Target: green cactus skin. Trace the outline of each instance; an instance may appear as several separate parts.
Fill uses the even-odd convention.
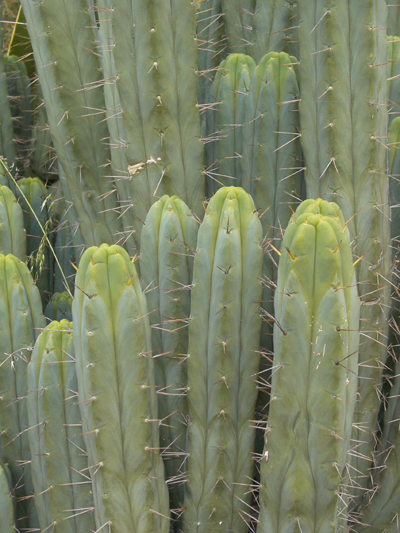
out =
[[[201,127],[202,136],[206,137],[206,113],[204,111],[209,103],[209,92],[212,79],[217,68],[226,55],[225,51],[227,47],[224,32],[223,17],[221,5],[221,0],[203,0],[198,6],[196,14],[196,35],[198,50],[198,73],[199,77],[198,88],[198,102],[203,108],[200,113]]]
[[[93,501],[90,478],[88,474],[88,461],[83,440],[78,396],[72,333],[72,324],[68,320],[52,321],[37,338],[28,370],[28,410],[30,429],[28,435],[32,458],[32,477],[35,493],[35,500],[41,531],[51,530],[55,533],[89,533],[95,530],[93,512]]]
[[[160,427],[160,440],[164,458],[167,478],[171,479],[170,486],[171,509],[183,508],[183,483],[179,476],[184,470],[186,443],[186,427],[188,410],[186,397],[187,377],[186,359],[188,351],[188,325],[190,313],[190,293],[193,268],[193,258],[196,245],[198,225],[186,204],[176,196],[170,197],[164,196],[150,208],[142,234],[140,263],[142,275],[142,286],[146,292],[150,322],[152,329],[152,347],[155,360],[155,380],[158,392],[158,418],[165,421]],[[178,477],[175,483],[172,478]]]
[[[109,141],[112,165],[109,171],[111,181],[115,182],[121,209],[124,240],[124,245],[131,257],[140,251],[140,234],[146,215],[145,208],[130,194],[128,164],[126,153],[126,137],[121,116],[122,112],[121,105],[116,83],[117,75],[113,53],[114,41],[113,27],[111,21],[111,16],[113,9],[113,0],[98,0],[95,7],[90,1],[92,15],[97,19],[93,25],[96,30],[98,42],[97,51],[100,57],[104,81],[104,94],[108,129],[110,137]]]
[[[399,527],[400,475],[400,385],[400,363],[397,359],[392,377],[393,383],[388,396],[388,403],[384,415],[384,428],[381,440],[375,454],[377,464],[373,475],[374,487],[365,495],[362,507],[358,511],[354,528],[358,532],[371,531],[371,533],[398,533]]]
[[[68,292],[63,292],[61,293],[54,293],[51,298],[46,307],[44,314],[45,318],[51,322],[65,320],[72,321],[72,299]]]
[[[10,473],[8,467],[4,464],[0,462],[0,521],[2,529],[2,533],[15,533],[15,499],[12,493],[12,485]]]
[[[26,242],[26,255],[31,258],[32,268],[32,272],[41,294],[43,302],[46,302],[48,294],[52,292],[52,267],[51,252],[46,242],[43,247],[42,240],[44,238],[42,228],[50,233],[52,228],[50,217],[49,207],[47,199],[49,194],[45,186],[39,178],[24,178],[18,181],[18,185],[16,193],[16,197],[22,208],[25,228],[27,237]],[[43,257],[42,269],[37,264],[38,255]],[[38,224],[37,219],[38,219],[42,227]]]
[[[28,526],[24,518],[28,511],[27,501],[19,500],[31,494],[30,467],[29,463],[30,457],[27,430],[29,426],[27,411],[26,398],[28,389],[27,382],[27,367],[35,341],[45,323],[39,291],[34,283],[26,265],[12,255],[0,255],[0,331],[0,422],[1,450],[2,459],[8,464],[11,474],[17,500],[17,526],[22,529]]]
[[[246,101],[245,124],[243,131],[243,151],[241,161],[241,172],[244,177],[243,188],[253,197],[260,214],[264,234],[268,242],[278,249],[282,234],[282,228],[286,227],[292,213],[291,206],[295,206],[300,199],[302,176],[298,108],[299,89],[296,76],[297,60],[283,52],[279,53],[271,52],[265,56],[254,71],[250,84],[250,90]],[[271,257],[277,255],[267,246],[263,272],[267,279],[275,283],[277,269]],[[268,313],[273,314],[273,306],[269,305]],[[264,295],[271,301],[271,296]]]
[[[387,4],[387,35],[398,35],[400,32],[400,7],[398,3],[391,0],[386,0]]]
[[[298,8],[296,0],[273,0],[266,2],[263,0],[257,0],[254,13],[253,28],[253,40],[254,42],[251,53],[257,64],[265,54],[273,51],[278,52],[285,52],[298,58],[297,28],[298,24]]]
[[[9,165],[15,163],[16,150],[13,138],[13,125],[9,100],[8,97],[6,73],[5,75],[4,61],[0,61],[0,150],[1,156],[5,158]],[[3,0],[0,0],[0,49],[3,50]]]
[[[39,81],[37,78],[36,83],[32,83],[35,96],[36,107],[33,111],[33,128],[29,156],[29,175],[34,175],[40,177],[45,182],[54,181],[54,175],[58,173],[54,168],[54,161],[56,158],[56,154],[52,144],[47,114]]]
[[[222,8],[224,15],[225,29],[228,39],[229,49],[232,53],[252,55],[252,50],[254,35],[253,36],[254,14],[257,0],[221,0]]]
[[[0,254],[6,255],[11,253],[24,262],[26,258],[26,233],[24,223],[22,210],[11,190],[5,186],[0,186]]]
[[[389,132],[389,140],[388,145],[389,149],[388,156],[388,173],[390,181],[391,229],[392,243],[396,252],[400,247],[400,163],[400,116],[393,119],[390,125]]]
[[[400,115],[400,42],[400,38],[395,36],[387,36],[388,50],[387,73],[388,105],[389,127],[394,118]]]
[[[356,269],[361,301],[361,335],[365,337],[360,349],[359,362],[359,394],[355,413],[353,442],[354,448],[350,482],[356,486],[354,500],[355,506],[369,479],[379,404],[377,391],[381,386],[381,370],[387,355],[386,343],[388,328],[387,316],[390,303],[389,285],[386,280],[391,267],[390,230],[390,214],[388,197],[389,181],[386,174],[387,96],[387,45],[385,31],[379,30],[386,27],[386,5],[384,0],[357,0],[353,2],[324,0],[320,1],[298,0],[300,24],[298,32],[300,56],[300,75],[301,101],[300,105],[301,139],[306,168],[305,177],[308,197],[337,201],[347,221],[352,217],[349,226],[353,249],[359,259]]]
[[[54,272],[54,292],[63,292],[66,288],[71,291],[74,281],[76,272],[73,265],[76,263],[76,256],[70,229],[68,222],[66,213],[64,212],[58,225],[55,230],[56,234],[54,249],[57,258],[61,266],[62,271],[69,286],[65,288],[65,281],[60,269],[55,261],[53,266]]]
[[[74,337],[79,393],[83,430],[92,475],[96,528],[108,527],[110,533],[133,531],[140,533],[169,533],[169,515],[168,492],[164,477],[164,467],[159,451],[159,435],[157,421],[157,397],[154,382],[154,370],[152,357],[151,336],[146,300],[141,290],[135,268],[125,250],[118,246],[103,245],[99,248],[89,248],[82,256],[76,279],[76,289],[73,303]]]
[[[204,198],[203,147],[200,137],[200,121],[197,100],[198,79],[197,74],[197,53],[195,19],[195,4],[186,0],[114,0],[112,17],[115,45],[113,50],[117,75],[117,85],[123,110],[122,117],[127,144],[126,151],[130,172],[130,183],[131,197],[147,211],[152,203],[165,194],[177,194],[199,217],[202,212],[201,202]]]
[[[262,533],[300,531],[307,533],[314,531],[335,532],[337,527],[338,494],[349,450],[353,415],[356,398],[359,337],[359,315],[360,307],[349,239],[344,219],[337,204],[319,200],[305,200],[298,208],[285,232],[281,249],[275,304],[274,353],[271,398],[264,453],[261,462],[260,512],[257,532]]]
[[[28,159],[33,126],[32,122],[33,112],[31,88],[31,81],[28,75],[26,67],[23,61],[15,55],[10,55],[4,57],[7,83],[7,87],[13,124],[14,140],[17,147],[17,152],[16,157],[21,168],[23,168],[24,162]]]
[[[70,197],[73,203],[69,208],[69,219],[72,226],[77,225],[86,245],[114,242],[121,238],[120,232],[122,228],[114,185],[109,178],[108,164],[111,158],[108,143],[109,136],[104,109],[105,105],[103,91],[98,89],[102,86],[100,61],[95,45],[95,36],[86,0],[44,0],[38,3],[27,0],[21,0],[33,48],[35,60],[46,107],[52,140],[63,174],[68,180],[61,179],[66,200]],[[75,243],[75,228],[72,235]]]
[[[187,475],[184,521],[183,531],[192,533],[247,532],[246,517],[251,496],[250,486],[254,467],[252,456],[255,434],[253,421],[257,395],[256,376],[260,365],[259,342],[261,330],[261,318],[258,309],[262,295],[261,278],[262,269],[261,226],[252,198],[240,188],[222,188],[212,197],[198,235],[197,251],[195,256],[189,329],[188,384],[188,399],[189,411]]]
[[[273,350],[272,341],[274,306],[274,289],[277,277],[277,254],[273,248],[279,250],[283,231],[299,201],[302,185],[302,160],[299,135],[299,119],[298,106],[299,90],[297,78],[297,59],[283,52],[279,53],[271,52],[262,58],[251,79],[249,95],[246,101],[245,122],[243,129],[243,152],[241,160],[241,171],[244,178],[243,187],[253,198],[258,209],[263,231],[264,262],[263,267],[264,288],[262,302],[262,307],[266,312],[264,316],[261,339],[262,353],[259,382],[261,388],[257,406],[257,415],[262,419],[266,418],[269,400],[268,370],[271,366]],[[262,452],[264,437],[260,434],[258,454]]]
[[[206,168],[208,196],[210,196],[222,186],[242,186],[241,164],[242,148],[242,136],[245,113],[246,102],[250,88],[250,81],[256,66],[252,58],[243,54],[230,54],[220,65],[210,89],[211,95],[209,100],[213,103],[207,112]]]

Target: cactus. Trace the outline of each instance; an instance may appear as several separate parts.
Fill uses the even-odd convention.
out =
[[[353,499],[356,506],[368,482],[372,462],[379,405],[376,392],[382,387],[382,369],[387,355],[386,342],[388,330],[387,316],[390,303],[389,285],[386,280],[390,270],[391,258],[390,245],[390,219],[388,196],[388,180],[385,170],[386,151],[384,141],[387,131],[387,45],[385,32],[380,30],[386,26],[386,5],[384,0],[359,0],[349,3],[344,0],[333,5],[330,1],[298,0],[300,24],[298,32],[300,56],[300,75],[301,99],[300,107],[301,139],[306,168],[305,177],[308,197],[337,201],[349,226],[351,239],[359,261],[356,268],[357,280],[360,285],[362,335],[365,339],[360,348],[359,365],[359,393],[354,420],[352,482],[358,487],[358,496]]]
[[[177,194],[199,215],[202,209],[201,202],[204,196],[204,178],[202,168],[202,145],[200,141],[200,120],[197,105],[197,49],[195,39],[195,6],[185,0],[150,0],[145,3],[137,0],[115,0],[113,4],[112,20],[115,45],[113,51],[118,78],[117,84],[123,111],[122,117],[127,143],[126,151],[129,167],[131,196],[147,212],[151,204],[164,194]],[[181,20],[181,24],[176,23],[177,18]]]
[[[93,89],[101,84],[100,61],[94,45],[95,35],[85,0],[70,0],[67,4],[60,0],[56,0],[33,3],[29,0],[22,0],[21,4],[26,18],[47,113],[52,141],[62,168],[62,175],[69,180],[61,179],[65,198],[71,197],[73,202],[69,209],[69,218],[71,227],[78,229],[87,245],[99,244],[103,242],[111,243],[120,238],[121,225],[114,185],[107,176],[107,166],[111,156],[106,140],[109,136],[106,122],[98,118],[105,106],[103,91]]]
[[[11,253],[24,262],[26,258],[26,232],[24,226],[22,210],[11,190],[6,186],[0,186],[0,254],[6,255]]]
[[[298,58],[297,28],[299,23],[297,0],[273,0],[266,2],[260,0],[256,2],[253,20],[253,45],[251,53],[256,62],[259,62],[265,54],[273,51],[278,52],[285,52]]]
[[[265,283],[263,306],[266,312],[261,343],[267,352],[267,359],[262,363],[264,367],[269,355],[273,352],[272,339],[273,289],[277,274],[274,248],[279,250],[282,230],[288,223],[293,207],[298,203],[301,193],[302,175],[298,107],[299,90],[296,73],[297,60],[283,52],[279,53],[271,52],[264,57],[254,71],[250,83],[250,90],[246,100],[245,123],[243,130],[243,152],[241,160],[241,172],[244,177],[243,187],[253,198],[258,209],[265,239],[265,250],[263,272]],[[267,376],[260,374],[261,381]]]
[[[386,0],[387,4],[387,35],[398,35],[400,32],[400,7],[397,2],[393,2],[393,0]]]
[[[42,297],[42,301],[46,302],[46,297],[52,289],[52,262],[48,245],[44,240],[43,228],[47,236],[51,230],[51,219],[48,205],[49,201],[49,194],[43,183],[37,178],[22,178],[18,183],[16,196],[22,208],[25,228],[27,237],[27,255],[30,261],[31,269],[34,278],[37,283]]]
[[[360,307],[348,233],[343,216],[337,204],[319,200],[305,200],[298,208],[284,234],[275,301],[274,353],[270,411],[265,437],[265,448],[261,463],[260,509],[258,533],[276,532],[284,530],[319,531],[336,531],[340,487],[348,458],[354,408],[356,399],[359,338],[359,313]]]
[[[222,8],[224,15],[225,26],[230,52],[238,54],[238,53],[252,55],[254,15],[257,0],[221,0]]]
[[[183,505],[183,485],[182,474],[184,470],[186,445],[187,403],[186,395],[187,379],[186,361],[188,350],[188,324],[190,312],[190,294],[193,266],[193,255],[195,250],[198,225],[185,203],[177,197],[164,196],[150,208],[142,233],[140,265],[143,279],[142,285],[146,292],[150,321],[152,328],[152,348],[155,361],[155,380],[158,390],[158,418],[163,421],[160,426],[160,434],[162,453],[165,459],[166,474],[169,479],[172,509],[180,509]]]
[[[17,152],[16,157],[21,167],[26,166],[25,162],[28,158],[33,125],[32,122],[33,110],[31,88],[31,81],[28,76],[26,67],[23,61],[15,55],[10,55],[5,57],[5,69],[7,81],[7,87],[13,124],[14,140],[17,147]]]
[[[12,255],[0,255],[0,322],[1,326],[0,345],[0,420],[1,454],[3,460],[7,463],[11,473],[12,482],[17,500],[17,527],[22,528],[27,527],[25,518],[29,512],[29,500],[23,501],[29,496],[32,489],[30,478],[30,456],[27,431],[29,427],[26,400],[28,388],[27,383],[27,367],[35,341],[41,330],[45,325],[39,291],[34,283],[26,265]],[[32,515],[30,525],[34,525],[34,519]]]
[[[254,444],[255,430],[250,421],[254,419],[254,412],[257,395],[256,378],[260,363],[259,346],[261,319],[258,309],[262,293],[260,280],[262,269],[261,226],[251,196],[239,188],[232,187],[219,189],[209,203],[198,236],[197,251],[195,256],[189,329],[188,384],[188,402],[189,408],[187,478],[183,531],[198,532],[232,532],[239,533],[247,531],[246,518],[251,498],[251,481],[253,473],[252,451]]]
[[[13,139],[13,126],[10,106],[7,89],[7,82],[4,65],[4,61],[0,61],[0,155],[7,160],[8,164],[14,164],[16,153],[15,145]],[[0,50],[3,50],[3,0],[0,0]],[[7,183],[1,183],[7,185]]]
[[[210,87],[214,73],[225,56],[226,44],[226,37],[224,36],[223,17],[221,9],[221,0],[203,0],[199,5],[196,18],[196,31],[198,50],[198,73],[199,77],[198,90],[198,101],[201,111],[200,115],[202,136],[206,136],[206,115],[205,111],[208,107],[210,94]]]
[[[250,81],[256,66],[252,58],[243,54],[232,54],[220,64],[211,88],[210,105],[207,115],[206,174],[208,178],[208,192],[209,196],[221,186],[242,186],[241,168],[242,146],[242,128],[244,123],[245,109],[245,104],[250,88]]]
[[[62,292],[67,289],[70,290],[73,284],[75,277],[75,270],[74,265],[76,261],[75,249],[72,238],[69,223],[65,212],[61,215],[61,219],[55,230],[56,234],[54,249],[59,265],[55,261],[53,266],[54,274],[54,292]],[[65,286],[67,281],[67,287]]]
[[[164,468],[159,451],[159,435],[157,421],[157,399],[155,390],[149,320],[145,298],[141,290],[135,269],[126,252],[120,247],[103,245],[99,248],[91,247],[82,256],[77,274],[75,295],[73,303],[74,341],[77,364],[76,368],[83,429],[92,478],[96,526],[97,530],[109,526],[111,533],[122,531],[154,532],[167,533],[169,529],[168,493],[164,478]]]
[[[388,50],[387,75],[388,85],[387,83],[388,93],[388,105],[389,127],[394,118],[400,115],[400,38],[393,36],[387,36]]]
[[[15,533],[15,499],[12,492],[12,485],[10,473],[8,467],[4,464],[0,462],[0,522],[2,525],[2,533]]]
[[[72,299],[68,292],[64,292],[60,293],[54,293],[46,306],[44,313],[45,318],[51,322],[65,320],[72,321]]]
[[[28,366],[28,386],[29,443],[32,456],[32,479],[35,492],[35,500],[41,531],[52,530],[58,533],[87,533],[94,530],[93,507],[90,478],[88,474],[88,462],[83,441],[79,408],[71,323],[67,319],[60,322],[53,321],[45,328],[36,341],[31,360]]]

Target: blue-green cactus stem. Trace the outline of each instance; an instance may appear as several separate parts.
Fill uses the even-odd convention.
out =
[[[222,186],[241,186],[246,177],[242,179],[241,163],[243,136],[243,128],[245,117],[246,102],[250,88],[250,81],[256,66],[252,58],[243,54],[231,54],[220,64],[210,89],[210,105],[207,112],[206,170],[208,195],[210,196]]]
[[[4,157],[9,165],[14,164],[16,155],[16,148],[14,142],[13,129],[13,125],[11,113],[10,104],[8,97],[7,82],[4,66],[4,62],[0,60],[0,148],[1,156]],[[3,0],[0,0],[0,50],[3,50],[3,32],[4,28],[3,21]]]
[[[5,69],[7,81],[7,87],[13,124],[14,139],[17,149],[16,157],[22,170],[24,166],[29,158],[30,147],[33,125],[32,119],[33,117],[33,97],[31,91],[31,81],[28,75],[26,67],[22,59],[12,55],[4,57],[5,63]]]
[[[68,292],[63,292],[61,293],[54,293],[51,297],[51,299],[46,306],[44,313],[45,318],[50,322],[55,321],[67,320],[72,321],[72,299]]]
[[[126,151],[129,172],[131,196],[147,212],[151,204],[165,194],[177,195],[200,216],[203,210],[201,203],[204,197],[205,179],[203,173],[203,147],[200,137],[200,121],[197,103],[197,53],[194,3],[183,0],[114,0],[111,18],[114,29],[115,46],[113,50],[117,77],[117,85],[123,111],[122,120],[126,138]]]
[[[66,181],[62,180],[65,197],[70,196],[73,203],[69,208],[85,244],[89,245],[119,241],[122,227],[115,188],[109,177],[108,166],[110,160],[109,135],[106,120],[104,93],[100,89],[103,83],[99,57],[95,45],[95,33],[85,0],[45,0],[39,3],[23,0],[22,4],[33,48],[35,61],[45,103],[53,144]]]
[[[254,35],[253,31],[254,23],[254,16],[257,0],[221,0],[222,8],[224,14],[225,30],[228,38],[229,50],[231,53],[252,55]]]
[[[224,35],[224,27],[221,0],[203,0],[198,6],[196,14],[196,35],[198,51],[198,103],[204,107],[200,114],[202,136],[205,137],[206,133],[206,115],[205,110],[210,102],[210,86],[215,75],[217,67],[225,57],[227,48],[226,38]]]
[[[285,52],[293,56],[298,57],[298,52],[297,29],[299,22],[297,0],[273,0],[266,2],[263,0],[256,0],[253,22],[253,45],[251,53],[256,62],[259,62],[265,54],[273,51],[278,52]]]
[[[11,190],[6,186],[0,186],[0,254],[6,255],[11,253],[23,261],[26,259],[26,233],[24,223],[22,210]]]
[[[28,366],[28,387],[29,442],[32,455],[32,480],[35,492],[35,500],[41,531],[51,530],[55,533],[88,533],[95,530],[93,511],[93,499],[86,452],[82,432],[72,333],[72,323],[64,319],[59,322],[53,321],[45,328],[36,341],[31,360]]]
[[[2,531],[4,533],[15,533],[15,498],[12,491],[13,489],[10,473],[8,467],[4,463],[0,463],[0,520]]]
[[[337,515],[341,502],[338,495],[348,457],[357,387],[360,305],[348,233],[343,216],[337,204],[319,200],[305,200],[298,208],[285,232],[281,248],[275,304],[274,351],[271,397],[264,452],[261,462],[260,512],[257,531],[263,533],[298,531],[305,533],[321,531],[334,533],[337,529]]]
[[[383,434],[376,450],[376,468],[371,473],[374,484],[370,491],[365,494],[361,507],[356,511],[354,528],[358,532],[370,531],[374,533],[381,533],[385,531],[389,533],[397,533],[399,529],[400,471],[400,381],[400,364],[399,359],[394,366],[394,372],[390,379],[392,383],[388,396],[388,400],[383,419]]]
[[[261,279],[262,267],[261,226],[252,198],[241,188],[229,187],[219,189],[209,202],[203,222],[199,230],[192,286],[191,315],[189,324],[188,389],[189,420],[186,494],[183,531],[194,533],[247,533],[246,514],[249,510],[254,462],[252,456],[255,435],[254,418],[257,390],[256,380],[260,362],[259,341],[261,331],[260,302],[262,295]]]
[[[76,287],[73,304],[74,336],[79,394],[83,428],[92,478],[96,529],[109,528],[110,533],[133,531],[144,533],[169,533],[169,509],[168,492],[164,476],[164,467],[160,453],[157,408],[157,395],[155,390],[150,327],[146,301],[141,289],[136,271],[126,251],[118,246],[103,245],[99,248],[91,247],[82,256],[76,278]]]
[[[389,127],[395,117],[400,116],[400,38],[395,36],[388,36],[387,37],[388,48],[387,71],[387,77],[388,105]]]
[[[27,248],[26,253],[29,258],[32,274],[39,288],[43,302],[47,301],[49,295],[52,291],[52,281],[53,273],[51,253],[50,249],[43,233],[43,229],[48,237],[52,229],[51,215],[49,207],[50,200],[48,191],[39,178],[24,178],[18,181],[16,196],[22,208],[25,228],[27,237]]]
[[[121,219],[123,227],[124,245],[131,257],[140,251],[140,234],[147,212],[145,206],[139,202],[135,196],[131,195],[130,186],[130,177],[126,152],[126,137],[123,124],[121,103],[117,87],[117,73],[113,54],[115,29],[110,21],[114,7],[112,0],[98,0],[96,7],[89,3],[95,19],[95,25],[98,42],[97,51],[99,55],[104,79],[105,79],[104,90],[107,124],[110,137],[109,142],[112,163],[109,172],[109,179],[114,182],[118,195],[118,199],[122,215]]]
[[[359,363],[359,392],[354,422],[354,450],[351,473],[351,482],[358,486],[355,503],[366,487],[373,458],[379,401],[377,390],[381,388],[382,368],[387,355],[386,343],[388,328],[387,316],[390,305],[390,293],[387,279],[391,266],[389,190],[389,181],[386,174],[387,96],[387,44],[385,31],[387,10],[385,0],[330,1],[299,0],[299,25],[300,75],[301,99],[300,106],[301,140],[305,163],[305,178],[308,197],[336,201],[349,225],[353,249],[359,261],[355,266],[362,304],[361,319],[363,341],[360,348]]]
[[[25,498],[31,495],[32,487],[30,479],[30,456],[27,431],[29,427],[26,400],[28,388],[27,381],[27,366],[30,360],[33,347],[37,337],[45,326],[45,321],[42,311],[42,305],[39,292],[26,265],[14,256],[10,255],[0,255],[0,332],[0,420],[1,454],[3,460],[7,463],[11,473],[13,487],[17,500],[17,525],[22,528],[27,527],[26,519],[29,503]]]
[[[54,273],[54,292],[62,292],[67,289],[72,291],[76,271],[74,267],[77,261],[76,260],[76,248],[73,244],[73,240],[71,234],[71,229],[66,212],[64,212],[57,226],[53,231],[56,235],[55,239],[54,250],[59,263],[59,266],[55,260],[53,265]],[[66,281],[69,286],[66,287]]]
[[[152,329],[152,348],[155,361],[155,377],[158,395],[158,418],[163,421],[160,427],[160,436],[167,476],[170,480],[171,508],[176,509],[182,508],[184,488],[182,475],[185,469],[187,408],[186,388],[187,384],[188,325],[190,313],[190,297],[194,255],[196,247],[198,224],[184,202],[177,197],[164,196],[150,208],[142,234],[140,263],[142,275],[142,286],[146,292],[150,322]]]
[[[400,34],[400,5],[392,0],[386,0],[387,6],[387,26],[387,35],[396,35]]]

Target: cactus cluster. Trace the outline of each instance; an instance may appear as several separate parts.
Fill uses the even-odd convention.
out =
[[[0,528],[7,533],[339,533],[343,532],[400,533],[400,308],[399,304],[400,170],[399,7],[383,0],[146,0],[41,0],[23,0],[0,70]]]

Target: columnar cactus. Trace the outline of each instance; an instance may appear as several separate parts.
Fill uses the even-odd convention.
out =
[[[191,311],[189,326],[188,391],[189,413],[187,475],[184,523],[183,531],[202,533],[230,532],[241,533],[247,531],[246,518],[251,497],[251,481],[253,473],[252,455],[255,433],[253,421],[257,392],[256,380],[260,362],[259,345],[261,318],[258,310],[262,294],[260,279],[262,270],[261,225],[252,198],[239,187],[220,188],[209,203],[199,233],[194,265]]]
[[[0,153],[2,157],[6,158],[9,164],[14,164],[16,152],[13,136],[13,124],[12,122],[10,105],[8,97],[7,84],[3,59],[0,62]],[[3,50],[3,21],[0,25],[0,50]],[[3,0],[0,0],[0,13],[1,21],[3,20]]]
[[[22,260],[26,260],[26,230],[25,230],[22,210],[20,206],[17,202],[13,193],[7,186],[0,186],[0,254],[12,254]]]
[[[10,473],[8,467],[4,464],[0,462],[0,519],[2,526],[2,532],[7,533],[15,533],[15,498],[13,494],[13,488]]]
[[[297,0],[272,0],[268,2],[261,0],[257,0],[252,24],[253,30],[253,46],[250,54],[258,63],[265,54],[273,51],[278,52],[285,52],[298,58],[297,29],[299,25]]]
[[[387,73],[388,109],[389,127],[394,118],[400,116],[400,38],[395,36],[387,36],[388,50]]]
[[[27,248],[26,253],[30,260],[32,268],[32,273],[41,293],[43,302],[46,302],[46,297],[52,289],[52,262],[50,254],[50,249],[44,239],[43,231],[49,234],[52,228],[49,206],[49,194],[45,186],[39,178],[24,178],[19,180],[16,192],[16,196],[22,208],[24,221],[27,237]]]
[[[156,395],[149,320],[145,298],[141,290],[135,268],[125,250],[118,246],[103,245],[99,248],[91,247],[82,256],[77,274],[75,295],[73,303],[74,341],[79,392],[83,429],[92,479],[96,526],[97,530],[108,527],[109,532],[136,531],[142,533],[169,533],[169,516],[168,493],[164,477],[164,468],[160,453]]]
[[[123,112],[122,120],[126,137],[126,152],[129,168],[129,178],[131,197],[147,212],[151,204],[164,194],[178,194],[199,216],[202,211],[201,202],[204,196],[204,178],[202,166],[203,148],[200,138],[200,121],[197,103],[197,55],[195,19],[195,4],[186,0],[113,0],[111,19],[114,29],[114,45],[113,52],[117,77],[117,84]],[[181,23],[175,23],[178,17]]]
[[[258,532],[264,533],[299,530],[303,532],[317,531],[336,532],[340,500],[338,495],[347,463],[357,389],[360,305],[348,233],[343,216],[337,204],[319,200],[305,200],[298,208],[284,234],[279,265],[277,288],[275,296],[274,354],[270,408],[261,467],[260,510]]]
[[[243,54],[232,54],[220,64],[210,90],[210,103],[207,112],[206,172],[208,179],[208,194],[210,195],[223,185],[232,186],[242,186],[241,158],[242,154],[242,137],[246,106],[246,102],[250,88],[250,81],[256,66],[252,58]]]
[[[255,7],[258,0],[221,0],[222,8],[224,15],[225,26],[230,52],[237,54],[241,53],[251,55],[253,40],[253,28]]]
[[[186,395],[187,381],[186,361],[188,352],[188,327],[190,311],[190,297],[193,266],[193,257],[195,252],[198,224],[184,202],[176,197],[164,196],[150,208],[142,233],[140,262],[142,275],[142,286],[146,293],[150,322],[152,329],[152,352],[155,359],[155,379],[158,395],[158,418],[162,421],[160,427],[161,446],[171,493],[171,509],[183,508],[183,475],[185,464],[187,416],[188,412]]]
[[[305,178],[308,197],[335,201],[340,206],[349,228],[354,250],[359,260],[356,269],[362,303],[361,312],[362,335],[364,339],[360,347],[359,366],[359,393],[354,421],[352,479],[361,495],[368,482],[372,464],[379,405],[376,392],[381,388],[382,369],[387,355],[386,342],[388,329],[387,318],[390,302],[389,285],[386,280],[391,266],[390,233],[390,216],[388,196],[389,183],[386,175],[387,93],[387,44],[385,32],[387,11],[385,0],[356,0],[350,3],[345,0],[334,3],[329,0],[298,0],[300,25],[299,27],[300,75],[301,99],[300,107],[301,139],[305,163]]]
[[[23,528],[28,526],[26,518],[30,501],[24,498],[30,495],[32,488],[30,480],[30,455],[27,432],[29,427],[26,400],[28,388],[27,381],[27,366],[30,360],[33,347],[36,339],[45,325],[40,296],[38,289],[34,284],[32,278],[26,265],[12,255],[0,255],[0,322],[1,326],[0,343],[0,421],[1,455],[4,461],[8,464],[17,501],[17,526]],[[34,522],[30,521],[30,526],[34,527]]]
[[[70,321],[72,320],[72,299],[70,295],[66,292],[60,293],[54,293],[46,306],[44,313],[47,320],[51,321],[60,321],[64,319]]]
[[[299,201],[302,187],[302,168],[300,143],[298,106],[299,90],[297,78],[297,59],[283,52],[279,53],[272,52],[264,56],[254,71],[250,83],[250,89],[245,105],[245,124],[243,128],[243,146],[241,162],[241,170],[243,178],[243,188],[251,194],[258,209],[263,231],[265,250],[263,272],[265,284],[263,299],[263,307],[266,312],[261,343],[266,350],[269,358],[272,352],[272,325],[274,285],[277,277],[276,254],[275,249],[279,250],[282,237],[282,228],[286,227],[293,209]],[[264,366],[268,359],[263,358]],[[267,378],[265,373],[260,380]]]
[[[36,341],[31,360],[28,366],[28,387],[29,442],[32,458],[32,480],[35,492],[35,502],[41,531],[51,530],[55,533],[88,533],[94,530],[93,503],[87,457],[84,446],[78,397],[72,334],[72,325],[67,319],[60,322],[53,321],[45,328]]]
[[[68,206],[71,227],[78,226],[85,244],[90,245],[106,242],[112,243],[120,238],[121,223],[114,185],[108,175],[107,166],[110,159],[110,151],[107,145],[109,135],[103,111],[105,105],[103,92],[93,88],[102,84],[99,58],[93,30],[86,0],[70,0],[67,4],[57,0],[46,1],[39,3],[23,0],[22,3],[35,56],[35,61],[46,106],[52,140],[62,169],[62,184],[66,200],[72,199],[73,204]]]

